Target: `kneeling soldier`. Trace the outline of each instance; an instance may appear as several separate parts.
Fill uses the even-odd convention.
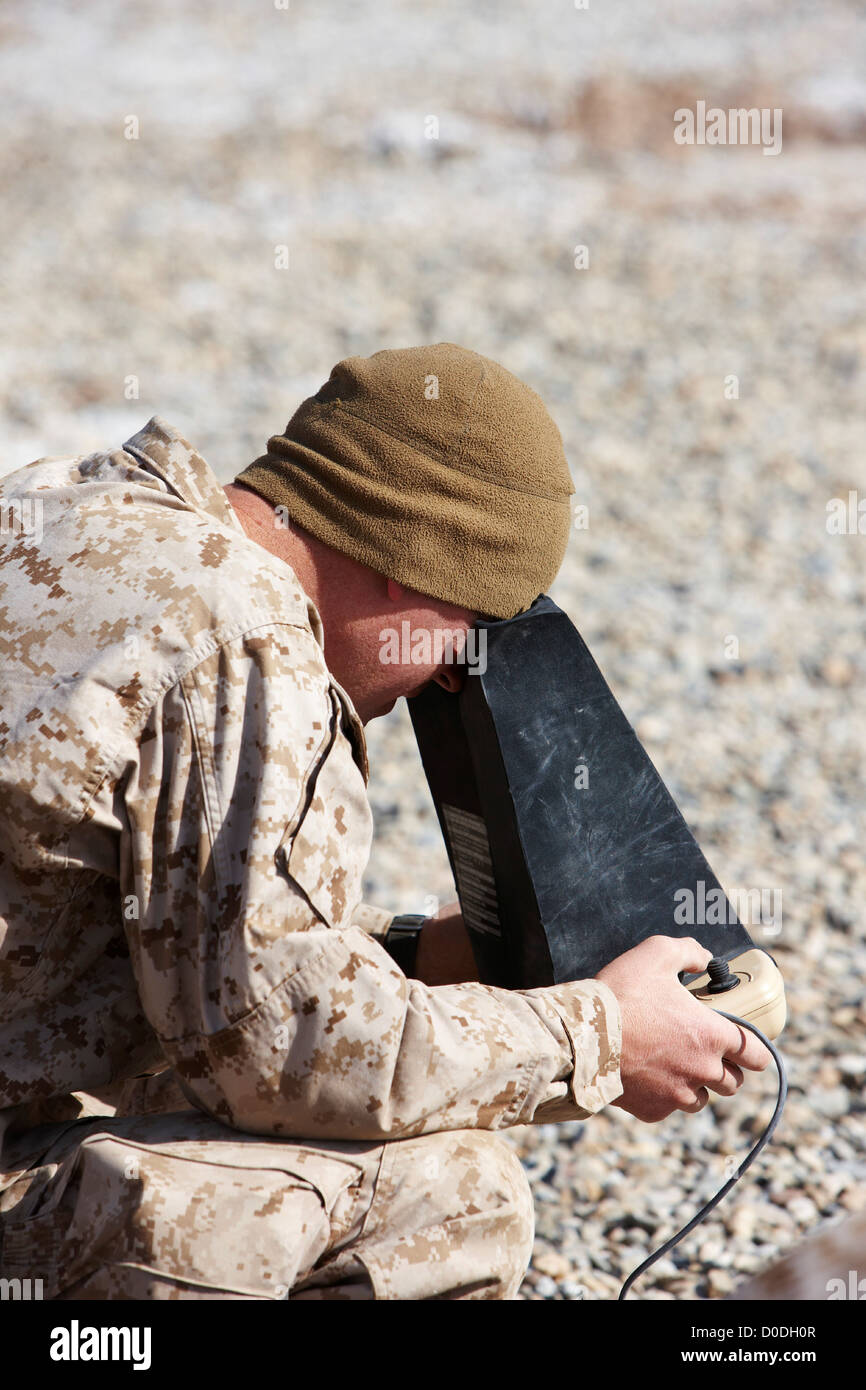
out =
[[[515,1125],[585,1118],[615,1100],[648,1120],[735,1090],[749,1059],[740,1032],[699,1007],[676,983],[676,970],[703,968],[709,955],[694,943],[674,943],[640,970],[555,987],[511,992],[478,983],[460,914],[449,908],[423,927],[415,960],[388,942],[390,914],[360,901],[372,830],[363,724],[433,680],[458,690],[458,666],[382,661],[382,629],[467,631],[479,613],[506,618],[526,609],[555,576],[567,545],[571,483],[557,430],[537,396],[494,362],[446,343],[343,361],[258,460],[223,489],[198,452],[157,416],[121,448],[77,458],[40,460],[0,481],[4,501],[39,507],[42,534],[4,534],[0,548],[0,787],[0,1276],[41,1279],[46,1299],[514,1298],[532,1251],[532,1201],[518,1158],[497,1132]]]

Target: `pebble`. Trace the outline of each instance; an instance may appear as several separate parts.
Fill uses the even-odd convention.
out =
[[[751,1240],[759,1218],[759,1208],[754,1204],[742,1204],[733,1211],[728,1220],[728,1231],[739,1241],[747,1241]]]
[[[800,1225],[807,1228],[813,1225],[818,1221],[820,1214],[814,1201],[806,1195],[798,1195],[787,1204],[787,1209]]]
[[[542,1275],[535,1281],[535,1289],[541,1298],[548,1299],[555,1297],[557,1290],[557,1286],[553,1278]]]
[[[583,1300],[587,1298],[587,1291],[586,1286],[569,1279],[565,1279],[560,1284],[559,1288],[564,1299],[573,1300]]]
[[[851,1099],[850,1093],[847,1088],[841,1085],[836,1085],[825,1091],[819,1089],[813,1097],[812,1102],[816,1111],[822,1116],[829,1119],[838,1119],[848,1111]]]
[[[723,1298],[733,1290],[737,1281],[734,1275],[726,1270],[712,1267],[707,1274],[707,1285],[710,1298]]]
[[[561,1255],[554,1252],[533,1256],[533,1267],[542,1275],[548,1276],[556,1280],[564,1279],[573,1271],[570,1262]]]

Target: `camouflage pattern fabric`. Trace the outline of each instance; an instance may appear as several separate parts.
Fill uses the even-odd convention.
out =
[[[531,1254],[533,1234],[532,1196],[518,1158],[499,1136],[483,1131],[451,1131],[381,1144],[328,1141],[309,1145],[242,1135],[194,1110],[177,1113],[79,1121],[66,1130],[33,1168],[0,1196],[0,1211],[6,1209],[2,1271],[6,1279],[40,1280],[45,1299],[509,1299],[514,1297]]]
[[[610,989],[596,981],[512,993],[475,983],[432,988],[406,978],[380,943],[390,914],[360,901],[372,833],[364,732],[349,698],[327,670],[321,621],[290,567],[247,537],[205,460],[156,416],[122,448],[85,457],[39,461],[0,480],[5,527],[0,538],[0,1134],[3,1249],[0,1270],[20,1259],[20,1228],[51,1232],[34,1248],[59,1270],[57,1294],[92,1278],[93,1296],[140,1296],[126,1265],[171,1270],[172,1290],[230,1286],[236,1296],[273,1297],[267,1286],[308,1282],[312,1266],[334,1269],[333,1210],[339,1241],[367,1203],[367,1226],[395,1244],[372,1280],[377,1297],[437,1297],[400,1242],[413,1239],[397,1218],[389,1229],[389,1194],[422,1224],[460,1223],[462,1167],[526,1226],[526,1195],[500,1141],[473,1131],[589,1116],[620,1095],[618,1006]],[[237,1230],[237,1258],[259,1247],[248,1228],[266,1211],[255,1272],[247,1283],[197,1248],[238,1201],[218,1224]],[[169,1068],[175,1093],[168,1112],[128,1112],[130,1080]],[[424,1152],[445,1164],[433,1196],[404,1196]],[[115,1185],[129,1146],[142,1155],[140,1176]],[[65,1268],[63,1230],[82,1255]],[[180,1221],[191,1203],[202,1213],[202,1225]],[[271,1225],[284,1263],[267,1254]]]

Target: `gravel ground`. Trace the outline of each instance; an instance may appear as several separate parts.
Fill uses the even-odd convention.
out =
[[[722,7],[680,3],[574,6],[354,0],[353,6],[177,3],[64,5],[7,0],[0,15],[0,84],[8,117],[1,154],[3,471],[42,455],[119,443],[156,411],[185,432],[228,481],[343,355],[445,338],[499,358],[543,394],[560,425],[589,527],[576,531],[552,596],[573,616],[724,883],[782,894],[781,930],[764,934],[786,977],[791,1018],[784,1040],[792,1093],[778,1137],[722,1208],[637,1287],[646,1298],[716,1298],[817,1226],[866,1207],[864,840],[864,535],[827,533],[827,501],[866,493],[863,442],[866,347],[866,15],[854,4],[737,0]],[[768,1118],[775,1088],[766,1074],[730,1100],[648,1127],[613,1109],[585,1124],[513,1131],[536,1193],[537,1241],[525,1298],[612,1298],[624,1276],[719,1186]],[[369,728],[377,833],[367,897],[405,911],[454,896],[403,705]],[[702,98],[710,104],[782,109],[783,151],[674,145],[671,113]],[[577,245],[588,248],[588,268],[574,268]]]

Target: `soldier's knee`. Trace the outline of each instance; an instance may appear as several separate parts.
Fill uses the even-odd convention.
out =
[[[534,1235],[534,1214],[532,1194],[526,1174],[513,1146],[503,1137],[487,1131],[474,1130],[453,1134],[450,1161],[461,1173],[458,1185],[465,1209],[470,1212],[477,1226],[491,1273],[499,1284],[497,1297],[514,1298],[531,1257]]]
[[[510,1240],[516,1251],[524,1253],[523,1270],[528,1265],[531,1255],[534,1233],[534,1209],[532,1193],[526,1173],[514,1148],[507,1140],[495,1134],[486,1134],[483,1160],[488,1169],[491,1187],[495,1184],[497,1192],[501,1193],[502,1220],[507,1222]]]

